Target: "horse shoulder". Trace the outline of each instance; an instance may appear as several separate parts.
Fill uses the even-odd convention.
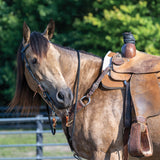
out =
[[[123,125],[122,121],[123,100],[123,96],[121,91],[103,91],[99,88],[94,94],[91,101],[90,105],[89,105],[77,114],[76,128],[75,133],[76,134],[75,138],[77,137],[75,144],[75,148],[77,148],[77,151],[83,150],[84,154],[85,153],[91,152],[90,157],[92,155],[93,151],[102,151],[102,152],[107,154],[107,152],[115,152],[117,147],[117,146],[121,146],[118,148],[121,148],[123,143],[122,138],[122,131]]]

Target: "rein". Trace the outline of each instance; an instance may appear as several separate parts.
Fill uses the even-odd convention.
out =
[[[75,86],[77,83],[76,94],[75,107],[74,114],[73,125],[71,139],[72,140],[74,132],[75,127],[75,123],[77,110],[78,96],[79,86],[80,72],[80,54],[78,50],[77,50],[78,64],[77,73],[76,77]]]

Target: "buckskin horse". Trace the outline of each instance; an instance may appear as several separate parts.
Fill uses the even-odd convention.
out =
[[[41,102],[40,97],[51,107],[62,120],[62,127],[70,145],[78,157],[82,157],[89,160],[120,160],[124,159],[124,152],[123,137],[124,128],[123,119],[123,112],[125,92],[123,89],[104,89],[100,84],[94,91],[88,99],[85,95],[89,92],[93,84],[98,78],[101,72],[102,64],[102,58],[84,52],[62,47],[56,44],[51,43],[50,40],[53,36],[55,28],[54,21],[51,20],[44,32],[45,33],[33,32],[31,33],[29,28],[25,22],[23,26],[23,40],[18,52],[17,59],[18,64],[17,69],[17,79],[15,95],[10,105],[13,107],[18,105],[23,107],[22,112],[25,112],[27,106],[35,106],[35,109]],[[160,116],[156,116],[148,119],[147,121],[152,139],[154,151],[152,156],[147,158],[143,157],[140,159],[149,160],[160,160],[160,154],[159,150],[160,146]],[[80,99],[84,101],[84,106],[79,108],[79,101]],[[130,159],[136,159],[138,158],[130,157]],[[67,116],[70,117],[67,123]],[[76,106],[73,110],[72,106]]]

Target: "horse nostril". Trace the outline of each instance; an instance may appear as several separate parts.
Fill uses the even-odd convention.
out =
[[[59,100],[64,101],[64,95],[61,91],[59,92],[58,93],[58,99],[61,99]]]
[[[73,96],[71,90],[67,88],[63,89],[62,89],[58,91],[57,90],[56,99],[58,104],[59,102],[59,105],[61,105],[65,107],[65,108],[71,106],[73,98]]]

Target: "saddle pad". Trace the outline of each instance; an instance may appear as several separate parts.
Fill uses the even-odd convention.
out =
[[[130,85],[130,87],[131,95],[135,111],[136,117],[142,117],[146,118],[158,115],[160,114],[160,90],[157,77],[155,73],[151,73],[153,74],[133,74],[131,78]]]
[[[112,61],[112,57],[117,53],[111,52],[113,51],[108,51],[103,60],[102,71],[104,71],[107,67],[111,65]]]
[[[120,65],[113,64],[113,69],[115,72],[122,73],[148,73],[159,72],[160,70],[160,57],[158,56],[151,55],[143,53],[144,52],[136,51],[136,56],[132,58],[128,59],[130,58],[120,58],[122,59],[123,59],[124,63]],[[120,57],[118,57],[119,60]]]

